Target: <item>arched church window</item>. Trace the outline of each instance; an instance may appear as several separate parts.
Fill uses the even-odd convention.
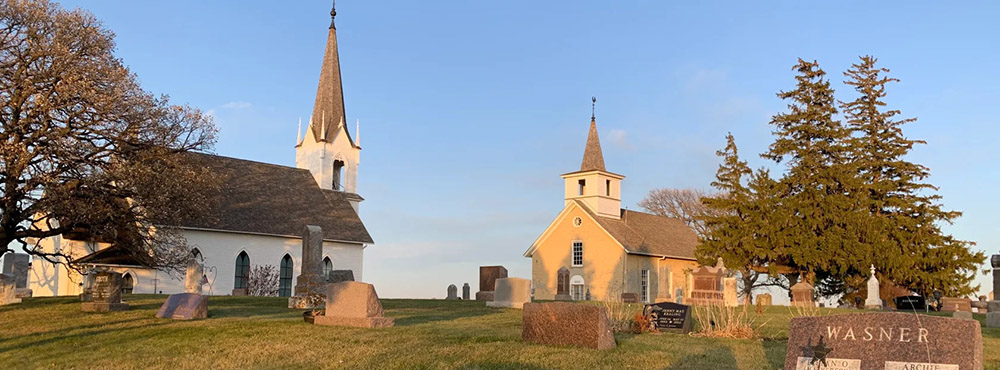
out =
[[[282,259],[280,263],[279,278],[279,286],[278,295],[281,297],[287,297],[291,296],[292,279],[293,271],[293,262],[291,257],[287,254]]]
[[[333,177],[333,190],[343,191],[344,181],[343,183],[344,171],[345,162],[341,160],[334,160]]]
[[[192,258],[196,261],[203,261],[203,257],[200,251],[196,248],[193,248],[191,252]]]
[[[236,257],[235,270],[234,289],[246,289],[250,273],[250,259],[244,250]]]
[[[330,258],[329,257],[325,257],[323,261],[323,271],[324,277],[329,278],[329,275],[332,270],[333,272],[333,264]]]
[[[121,294],[132,294],[134,289],[135,280],[131,273],[127,273],[122,277]]]

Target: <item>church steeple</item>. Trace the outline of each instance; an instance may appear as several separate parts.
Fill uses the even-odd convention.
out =
[[[563,174],[562,176],[565,181],[565,200],[567,204],[571,202],[580,201],[600,216],[618,219],[620,215],[620,183],[624,176],[606,171],[603,156],[596,127],[596,118],[592,111],[590,126],[580,171]],[[592,103],[596,103],[596,98],[592,98]]]
[[[310,128],[316,141],[330,142],[339,132],[341,128],[347,134],[346,118],[342,85],[336,29],[334,22],[336,11],[333,7],[331,13],[331,23],[329,27],[325,53],[322,65]]]

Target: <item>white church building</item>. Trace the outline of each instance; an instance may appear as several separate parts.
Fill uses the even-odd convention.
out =
[[[358,214],[359,203],[364,200],[358,193],[357,181],[361,147],[347,129],[335,26],[331,20],[313,113],[305,133],[300,132],[296,150],[296,168],[208,154],[192,154],[193,162],[222,177],[223,186],[218,204],[210,207],[202,221],[193,221],[180,227],[194,255],[204,264],[209,284],[204,287],[205,294],[224,295],[245,290],[251,267],[273,265],[279,272],[279,296],[289,296],[300,271],[302,234],[307,224],[321,226],[324,237],[323,250],[325,270],[352,270],[355,280],[363,281],[364,249],[374,243]],[[125,254],[106,243],[74,239],[71,234],[43,239],[39,245],[46,251],[60,251],[72,257],[77,263],[122,273],[126,291],[138,294],[156,293],[171,294],[185,291],[183,278],[140,266]],[[29,272],[29,285],[35,296],[77,295],[82,292],[82,276],[64,265],[34,259]]]

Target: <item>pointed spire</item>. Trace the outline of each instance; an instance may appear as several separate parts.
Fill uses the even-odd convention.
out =
[[[356,120],[355,142],[356,146],[360,146],[360,119]]]
[[[323,120],[321,127],[313,126],[312,133],[317,141],[329,141],[333,138],[327,137],[334,135],[337,123],[345,120],[345,113],[336,30],[331,20],[331,25],[328,31],[328,37],[320,75],[313,113],[311,117],[315,119],[317,115],[322,115],[326,112],[331,113],[331,120]],[[331,18],[336,15],[335,8],[331,12]]]
[[[298,121],[297,135],[296,144],[297,145],[301,144],[302,140],[302,136],[301,123],[302,123],[301,116]]]
[[[581,167],[581,171],[591,171],[593,170],[606,171],[602,152],[596,127],[596,118],[594,114],[594,109],[596,105],[596,97],[592,97],[592,117],[586,145]]]

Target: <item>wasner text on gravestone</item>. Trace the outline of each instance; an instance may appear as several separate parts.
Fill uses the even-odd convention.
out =
[[[854,314],[793,318],[790,324],[789,339],[785,364],[785,369],[857,369],[861,370],[878,369],[921,369],[950,370],[983,369],[982,357],[983,345],[979,321],[962,320],[909,313],[860,313]]]

